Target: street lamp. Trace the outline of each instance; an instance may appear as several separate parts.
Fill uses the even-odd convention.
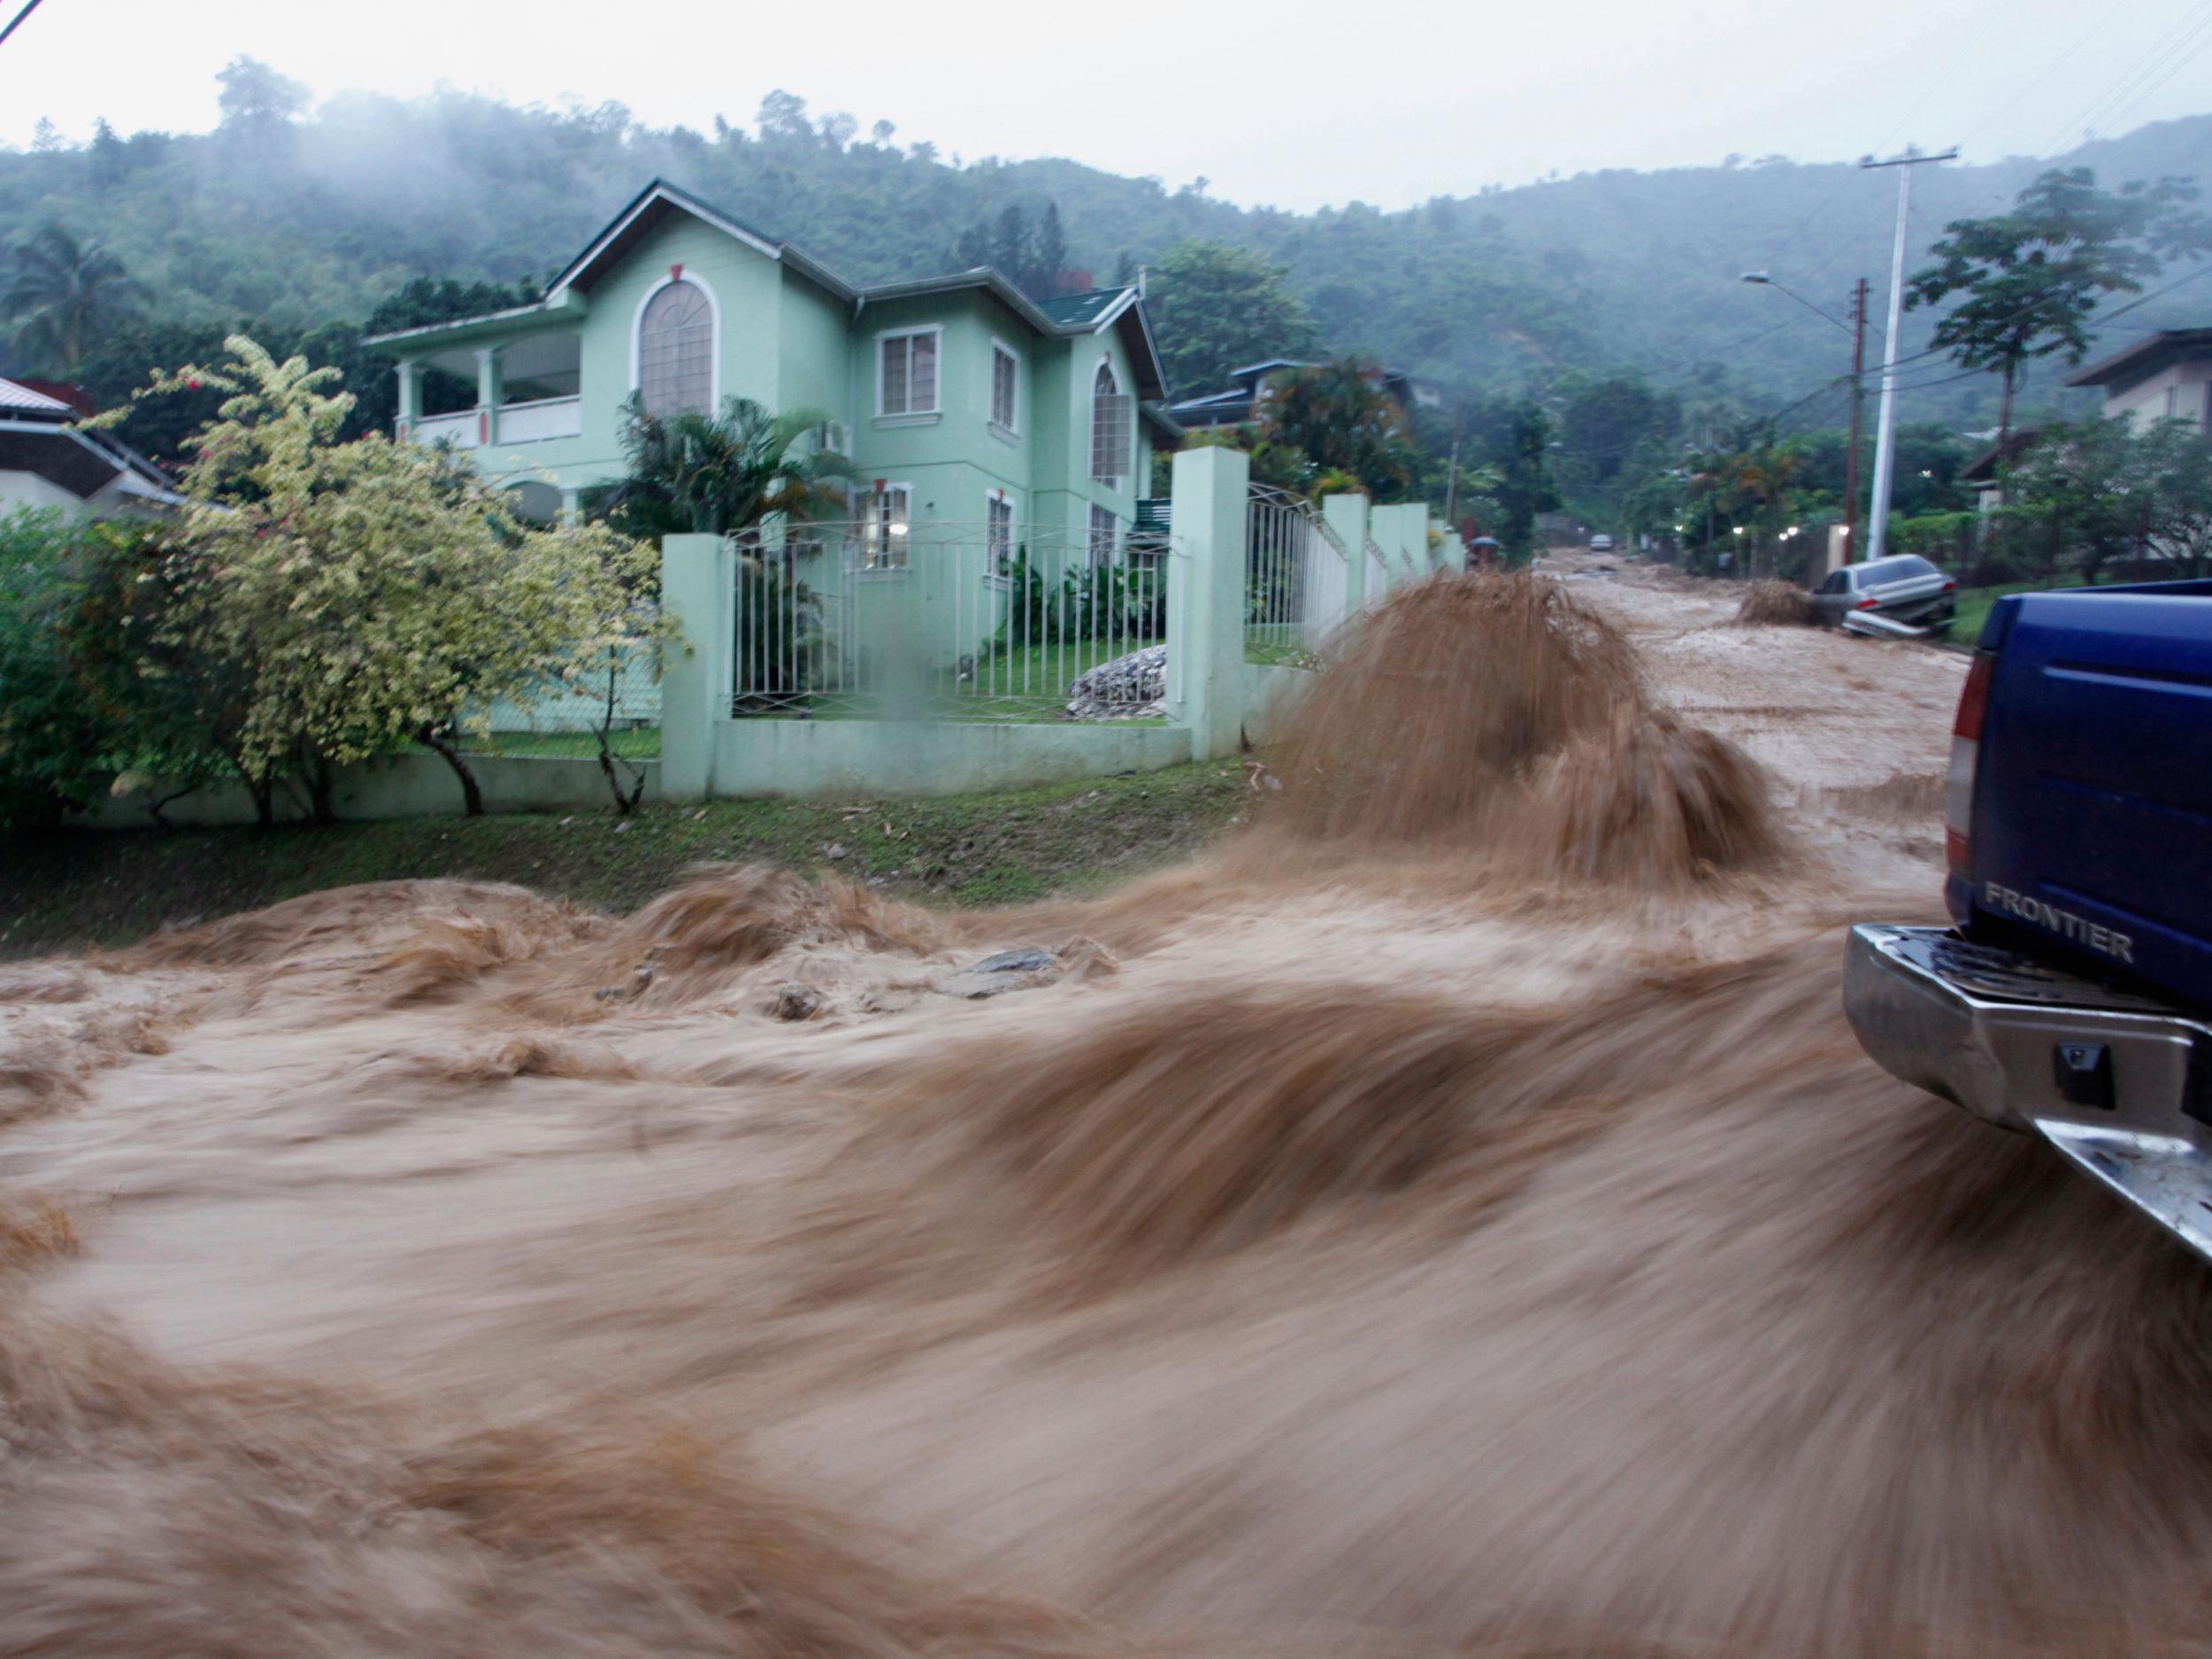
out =
[[[1852,326],[1801,296],[1778,281],[1766,271],[1744,272],[1739,279],[1745,283],[1770,287],[1847,333],[1855,332]]]
[[[1861,278],[1853,293],[1853,323],[1847,324],[1773,280],[1768,272],[1742,273],[1742,281],[1773,288],[1854,335],[1854,352],[1851,373],[1851,428],[1847,457],[1846,516],[1843,557],[1847,564],[1856,557],[1859,460],[1861,439],[1864,331],[1868,324],[1866,312],[1868,283]]]

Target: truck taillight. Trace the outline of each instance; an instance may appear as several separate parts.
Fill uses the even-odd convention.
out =
[[[1997,658],[1993,652],[1977,651],[1962,690],[1954,724],[1953,742],[1947,780],[1946,851],[1947,866],[1955,872],[1965,872],[1970,866],[1971,815],[1979,744],[1985,719],[1990,689]]]

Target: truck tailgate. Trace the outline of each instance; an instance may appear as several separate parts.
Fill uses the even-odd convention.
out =
[[[2197,1006],[2212,1005],[2212,582],[2147,588],[2024,595],[2001,603],[1983,643],[2001,647],[1976,784],[1970,900],[1977,914],[2041,936],[2082,960],[2123,970]]]

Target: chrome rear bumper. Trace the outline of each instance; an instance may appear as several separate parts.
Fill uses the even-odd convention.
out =
[[[2016,953],[1967,942],[1946,930],[1860,924],[1850,932],[1844,990],[1846,1012],[1866,1052],[1891,1073],[2001,1126],[2041,1134],[2084,1170],[2141,1208],[2200,1253],[2212,1258],[2212,1023],[2137,995],[2060,972]]]

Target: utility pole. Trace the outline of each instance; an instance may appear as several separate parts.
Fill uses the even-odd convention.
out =
[[[1869,289],[1867,279],[1858,280],[1854,296],[1853,316],[1855,342],[1852,376],[1849,447],[1847,457],[1845,564],[1854,563],[1857,554],[1859,485],[1863,395],[1863,349]]]
[[[1863,169],[1896,167],[1899,174],[1899,196],[1884,357],[1882,392],[1878,417],[1868,558],[1878,558],[1884,556],[1893,482],[1894,437],[1895,368],[1901,330],[1911,168],[1915,165],[1955,159],[1956,148],[1937,154],[1921,154],[1909,145],[1901,155],[1881,161],[1868,156],[1859,163]]]
[[[1456,527],[1456,499],[1458,491],[1463,407],[1455,399],[1454,411],[1454,426],[1449,464],[1449,472],[1445,517],[1447,527]]]

